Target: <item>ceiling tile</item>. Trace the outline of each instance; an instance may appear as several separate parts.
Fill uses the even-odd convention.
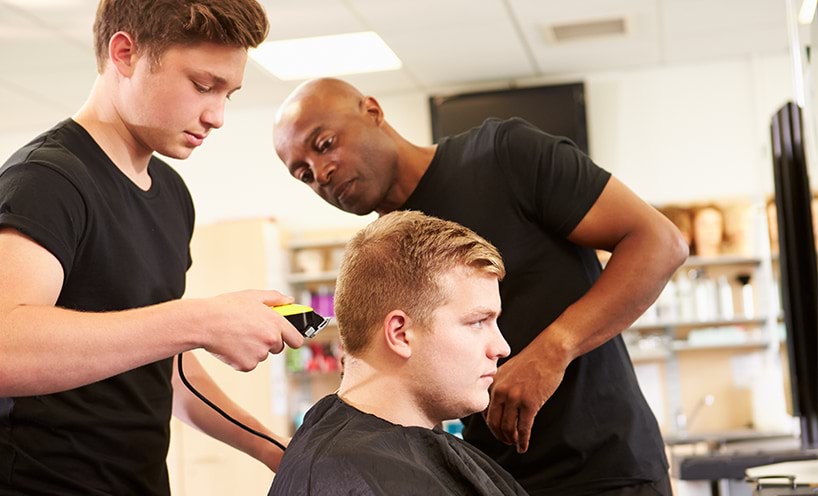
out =
[[[519,38],[510,22],[499,21],[492,24],[474,25],[459,27],[427,29],[421,35],[411,32],[383,34],[384,39],[402,60],[408,72],[424,85],[429,86],[466,81],[478,81],[492,79],[527,77],[536,73],[521,45]]]
[[[740,56],[758,56],[779,53],[785,53],[788,49],[788,42],[786,33],[779,29],[773,28],[762,28],[752,32],[748,31],[735,32],[728,35],[716,33],[703,33],[693,37],[674,37],[665,41],[665,62],[671,63],[688,62],[701,62]]]
[[[509,16],[502,0],[482,0],[478,2],[473,0],[416,0],[412,1],[398,0],[350,0],[350,4],[372,28],[382,33],[411,31],[422,32],[431,29],[442,29],[461,26],[484,25],[506,19]]]
[[[289,0],[263,0],[270,22],[270,32],[267,40],[278,40],[355,32],[370,30],[342,0],[301,0],[296,2]]]

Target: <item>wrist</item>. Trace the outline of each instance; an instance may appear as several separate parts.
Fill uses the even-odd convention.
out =
[[[542,332],[537,339],[540,351],[546,358],[549,363],[557,364],[563,369],[567,368],[570,363],[577,356],[575,347],[569,338],[571,335],[555,322],[553,323]]]
[[[182,330],[182,338],[185,351],[200,348],[207,348],[210,341],[209,336],[209,323],[213,321],[214,317],[207,314],[207,307],[204,303],[204,299],[181,299],[172,303],[178,305],[179,323],[178,329]]]

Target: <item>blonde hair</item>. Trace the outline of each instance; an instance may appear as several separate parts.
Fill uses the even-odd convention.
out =
[[[133,36],[138,51],[149,54],[155,63],[163,54],[171,45],[189,45],[201,42],[209,42],[227,46],[246,48],[258,46],[266,38],[269,28],[269,23],[264,10],[257,0],[101,0],[98,6],[93,31],[98,71],[102,73],[108,58],[108,44],[113,35],[121,30]]]
[[[467,267],[501,279],[505,276],[505,270],[499,251],[486,240],[464,226],[412,211],[400,211],[384,215],[357,233],[347,245],[337,281],[335,297],[335,312],[345,352],[355,357],[366,349],[386,315],[393,310],[402,310],[420,325],[428,324],[433,310],[446,300],[437,281],[442,274],[457,267]]]

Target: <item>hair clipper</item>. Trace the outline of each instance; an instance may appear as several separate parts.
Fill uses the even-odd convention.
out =
[[[287,304],[289,305],[274,306],[272,308],[286,318],[301,334],[307,338],[312,338],[320,332],[330,322],[331,318],[325,318],[314,311],[312,307],[296,304]]]

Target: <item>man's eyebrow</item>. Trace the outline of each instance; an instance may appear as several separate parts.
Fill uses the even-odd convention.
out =
[[[320,134],[323,129],[320,125],[314,128],[306,137],[303,142],[306,146],[308,146],[314,141],[318,134]]]
[[[473,309],[468,313],[468,317],[488,317],[495,316],[499,315],[499,312],[489,308],[485,307],[478,307]]]

